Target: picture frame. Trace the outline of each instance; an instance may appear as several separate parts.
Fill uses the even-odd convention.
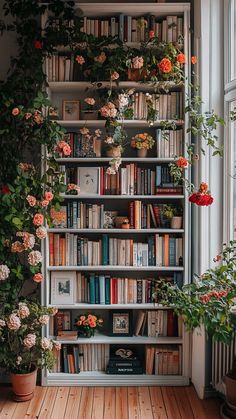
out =
[[[133,335],[132,324],[132,310],[111,310],[109,313],[109,323],[110,327],[109,334],[111,336],[131,336]]]
[[[51,272],[51,304],[60,305],[73,305],[75,301],[75,292],[76,276],[76,272],[68,271],[61,271],[57,272]]]
[[[91,195],[99,195],[100,193],[100,168],[98,167],[78,167],[77,170],[77,182],[80,188],[80,194]]]
[[[62,111],[62,116],[63,120],[68,121],[75,121],[80,120],[80,101],[78,100],[63,100]]]

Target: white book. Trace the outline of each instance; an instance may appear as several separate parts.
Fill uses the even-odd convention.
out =
[[[142,266],[148,266],[148,244],[146,243],[142,243]]]
[[[105,305],[105,277],[104,275],[100,275],[99,278],[99,292],[100,304],[101,304]]]
[[[138,244],[134,242],[133,245],[133,266],[138,266]]]
[[[166,17],[167,25],[167,42],[172,42],[173,40],[173,27],[172,29],[173,18],[172,16],[168,16]]]
[[[70,81],[70,69],[71,61],[69,57],[68,56],[65,60],[65,75],[64,80],[66,81]]]
[[[137,243],[137,266],[143,266],[142,263],[142,247],[143,243],[139,243],[141,242]]]

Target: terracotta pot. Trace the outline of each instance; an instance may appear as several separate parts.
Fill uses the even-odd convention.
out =
[[[93,110],[82,110],[81,112],[82,120],[96,120],[97,118],[97,111]]]
[[[143,158],[147,156],[147,152],[148,150],[144,148],[140,149],[137,149],[137,156],[141,158]]]
[[[11,373],[11,381],[14,393],[14,397],[13,395],[14,400],[19,402],[23,401],[27,401],[32,399],[34,395],[34,391],[36,386],[37,370],[35,366],[32,372],[24,374],[19,374]]]
[[[173,216],[171,220],[171,228],[174,229],[180,229],[182,226],[182,216]]]
[[[145,70],[141,70],[141,71],[138,69],[128,69],[128,80],[133,81],[140,81],[144,80],[147,74]]]
[[[121,149],[118,145],[117,147],[113,147],[107,150],[106,149],[106,153],[107,157],[121,157]]]
[[[224,381],[226,388],[226,400],[229,405],[231,409],[235,409],[235,415],[236,413],[236,379],[227,375],[224,377]]]

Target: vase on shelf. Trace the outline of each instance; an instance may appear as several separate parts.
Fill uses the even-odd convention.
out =
[[[112,147],[106,150],[106,153],[107,157],[121,157],[121,147],[119,146],[115,146],[117,147]]]
[[[98,115],[98,114],[97,110],[82,110],[81,113],[82,120],[96,120]]]
[[[140,148],[142,149],[137,149],[137,155],[138,157],[142,157],[143,158],[147,156],[147,149],[145,148]]]
[[[89,330],[85,331],[78,331],[78,338],[90,338],[95,335],[94,334],[93,330]]]
[[[14,395],[13,397],[15,401],[22,402],[30,400],[33,398],[36,385],[37,371],[37,369],[34,365],[31,372],[24,374],[11,373],[11,381],[13,389]]]
[[[182,225],[182,216],[173,216],[171,220],[171,228],[174,229],[181,229]]]

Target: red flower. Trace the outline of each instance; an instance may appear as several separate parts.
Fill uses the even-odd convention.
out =
[[[181,53],[177,55],[177,60],[180,64],[184,64],[186,60],[185,57],[186,56],[182,53]]]
[[[194,66],[197,62],[197,57],[196,56],[192,56],[191,58],[191,62]]]
[[[3,185],[1,189],[1,193],[4,194],[9,194],[10,193],[10,189],[9,189],[8,185]]]
[[[194,203],[199,206],[208,206],[212,204],[214,199],[213,198],[210,194],[205,194],[198,192],[197,193],[193,193],[189,198],[189,201],[192,203]]]
[[[182,157],[179,157],[176,161],[176,165],[179,167],[185,169],[183,168],[187,168],[188,164],[188,160],[185,158],[181,156]]]
[[[159,64],[158,65],[160,71],[164,73],[168,73],[171,72],[172,68],[172,65],[171,61],[167,58],[163,58]]]
[[[149,39],[151,39],[155,37],[155,33],[152,29],[150,32],[149,30]]]
[[[42,49],[42,45],[41,41],[37,40],[34,42],[34,45],[35,49]]]

